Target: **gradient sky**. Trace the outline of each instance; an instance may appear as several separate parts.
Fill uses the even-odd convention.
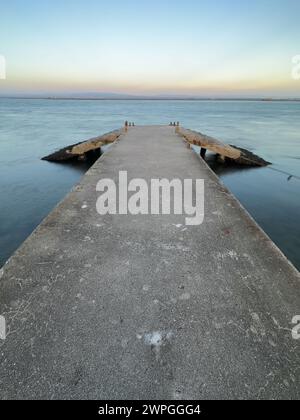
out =
[[[104,0],[10,0],[0,4],[0,53],[6,57],[7,67],[7,80],[0,80],[0,93],[19,92],[119,92],[137,94],[181,94],[207,96],[300,96],[300,80],[292,80],[291,73],[293,56],[300,54],[300,0],[171,0]]]

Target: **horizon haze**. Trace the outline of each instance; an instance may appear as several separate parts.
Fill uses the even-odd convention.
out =
[[[0,53],[6,60],[6,80],[0,80],[0,96],[52,96],[93,95],[153,97],[240,98],[300,98],[300,61],[299,26],[300,4],[298,0],[255,0],[249,3],[232,0],[193,0],[168,2],[155,0],[150,3],[143,2],[114,0],[108,3],[103,1],[66,0],[62,3],[57,0],[40,2],[15,0],[1,5],[0,28]],[[299,78],[292,77],[293,67],[298,63],[292,60],[299,55]]]

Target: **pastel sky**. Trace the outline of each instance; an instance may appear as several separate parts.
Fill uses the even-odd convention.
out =
[[[6,57],[7,79],[0,81],[0,93],[21,92],[111,92],[138,94],[178,94],[208,96],[300,96],[300,80],[292,80],[292,57],[300,54],[300,4],[299,0],[140,0],[11,0],[0,3],[0,54]]]

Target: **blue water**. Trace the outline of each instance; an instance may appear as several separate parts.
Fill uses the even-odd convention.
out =
[[[41,161],[40,158],[66,145],[75,143],[122,126],[125,120],[133,121],[137,124],[167,124],[171,121],[179,121],[186,127],[200,131],[218,138],[228,143],[247,148],[273,163],[272,169],[266,168],[239,170],[217,167],[215,169],[225,183],[262,227],[295,265],[300,269],[300,180],[273,170],[280,170],[300,177],[300,103],[294,102],[184,101],[109,101],[25,100],[2,98],[0,105],[0,267],[13,252],[81,177],[87,168],[85,165],[60,165]]]

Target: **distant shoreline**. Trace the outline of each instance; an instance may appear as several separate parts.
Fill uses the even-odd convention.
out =
[[[279,98],[240,98],[199,98],[161,97],[144,97],[124,98],[120,97],[108,98],[74,97],[38,97],[16,96],[0,96],[0,99],[11,99],[34,100],[47,100],[60,101],[64,100],[73,101],[136,101],[140,100],[147,101],[207,101],[225,101],[248,102],[300,102],[300,98],[285,98],[287,99]]]

